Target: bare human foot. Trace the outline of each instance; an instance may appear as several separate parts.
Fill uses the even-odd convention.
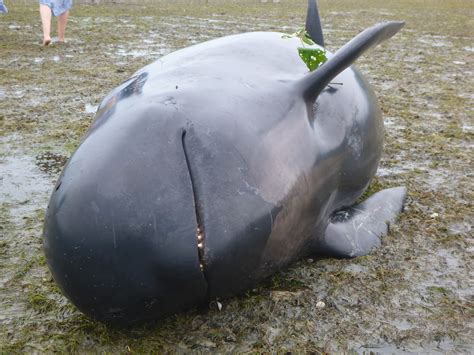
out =
[[[51,8],[46,5],[40,3],[39,8],[39,10],[41,18],[43,31],[43,46],[48,46],[51,42],[50,32],[52,15]]]
[[[65,43],[65,36],[66,26],[68,21],[69,11],[67,11],[58,16],[58,42],[63,43]]]

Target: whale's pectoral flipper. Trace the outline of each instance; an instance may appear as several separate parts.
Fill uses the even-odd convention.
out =
[[[332,217],[327,229],[324,237],[317,245],[317,253],[320,254],[341,257],[354,257],[368,254],[372,249],[381,245],[380,237],[388,233],[389,227],[388,223],[393,223],[403,207],[406,195],[406,187],[397,187],[380,191],[376,193],[362,203],[353,206],[347,209],[336,212]]]
[[[321,22],[316,2],[316,0],[308,0],[308,8],[306,20],[306,31],[314,42],[320,46],[324,47],[324,39],[323,35]]]
[[[304,96],[308,99],[315,99],[330,82],[340,73],[347,68],[359,57],[367,50],[390,38],[394,35],[404,26],[404,22],[391,21],[377,24],[361,32],[341,48],[327,61],[316,70],[307,74],[297,82],[297,86]]]

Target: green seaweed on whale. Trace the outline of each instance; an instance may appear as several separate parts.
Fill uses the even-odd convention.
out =
[[[281,36],[285,39],[298,37],[301,41],[302,47],[297,48],[299,56],[306,65],[310,71],[313,71],[327,61],[326,51],[323,49],[315,48],[311,48],[305,47],[305,44],[311,46],[315,45],[315,42],[311,38],[307,32],[305,28],[303,28],[292,34]]]

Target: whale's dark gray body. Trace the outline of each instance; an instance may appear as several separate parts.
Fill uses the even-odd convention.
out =
[[[359,72],[348,65],[368,47],[391,36],[401,27],[401,23],[386,23],[373,28],[345,47],[315,72],[310,73],[298,55],[299,38],[284,39],[281,33],[250,33],[221,38],[174,52],[142,69],[105,98],[87,135],[64,169],[51,198],[46,217],[44,235],[47,260],[55,279],[69,299],[82,311],[102,321],[122,324],[162,317],[213,299],[239,293],[297,259],[310,254],[323,254],[347,257],[365,254],[380,243],[379,238],[401,209],[405,192],[403,188],[382,191],[357,207],[351,207],[366,189],[377,168],[382,152],[383,124],[374,94]],[[326,85],[332,80],[340,85]]]

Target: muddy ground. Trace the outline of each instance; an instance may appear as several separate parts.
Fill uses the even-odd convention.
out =
[[[279,4],[259,4],[255,1],[168,2],[152,5],[76,5],[71,14],[66,45],[40,46],[41,30],[36,6],[10,4],[10,14],[0,17],[0,118],[1,122],[0,155],[0,352],[90,352],[211,351],[264,352],[290,350],[321,352],[349,351],[354,352],[474,352],[473,309],[473,194],[474,8],[471,1],[415,1],[411,0],[321,1],[320,7],[328,49],[335,50],[364,28],[376,22],[391,19],[404,19],[407,23],[405,29],[390,41],[358,60],[357,65],[373,85],[381,103],[386,127],[386,143],[380,168],[370,191],[405,184],[410,192],[406,210],[378,250],[368,256],[350,260],[304,260],[246,295],[222,301],[224,309],[203,309],[177,315],[161,322],[130,329],[111,329],[82,315],[59,293],[46,266],[42,250],[42,223],[48,199],[62,166],[76,147],[93,118],[97,106],[106,93],[144,65],[177,49],[223,35],[256,30],[295,31],[304,24],[306,1],[283,1]]]

